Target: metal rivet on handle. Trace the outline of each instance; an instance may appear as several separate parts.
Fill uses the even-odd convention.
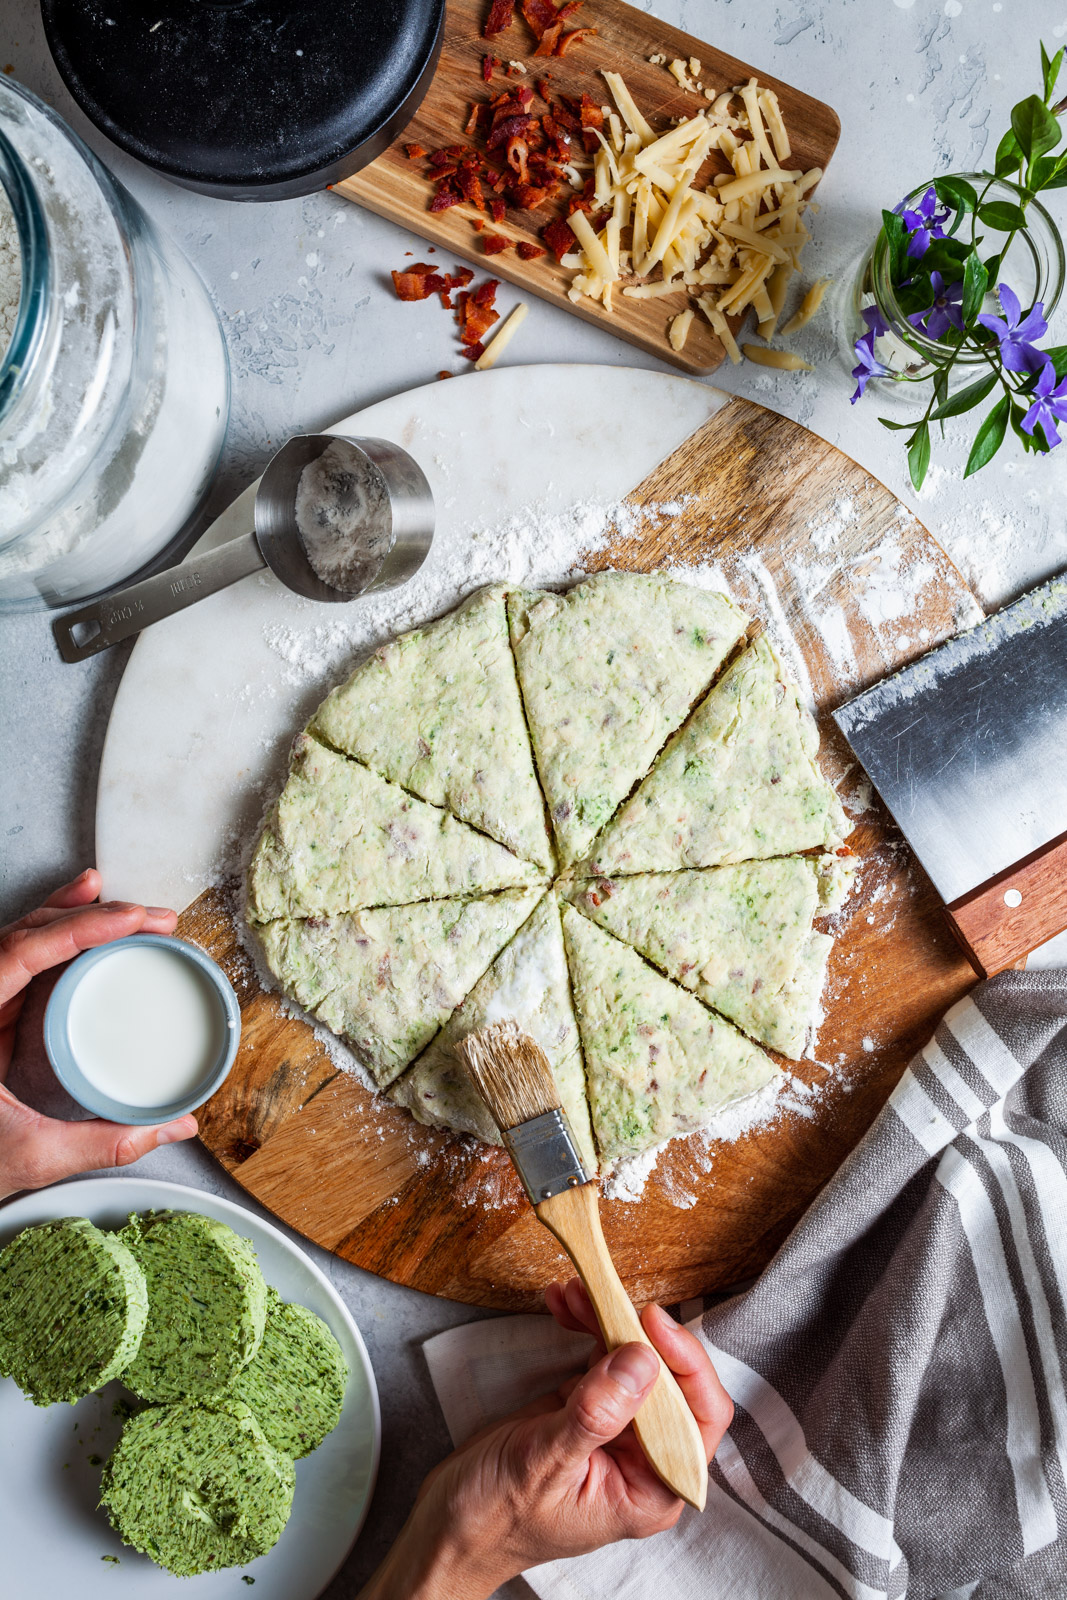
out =
[[[1019,906],[1022,902],[1023,897],[1021,893],[1018,889],[1011,888],[1004,892],[1003,899],[1005,905],[1014,908]]]

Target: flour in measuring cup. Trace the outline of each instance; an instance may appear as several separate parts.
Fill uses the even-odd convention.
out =
[[[4,358],[14,330],[21,294],[22,268],[20,243],[13,213],[4,191],[0,187],[0,360]]]
[[[350,443],[338,438],[315,460],[304,467],[298,484],[295,507],[297,528],[311,567],[322,581],[339,591],[359,593],[375,579],[393,543],[392,516],[387,486],[379,468]]]

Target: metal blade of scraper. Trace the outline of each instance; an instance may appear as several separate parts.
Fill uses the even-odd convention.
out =
[[[949,919],[976,969],[985,976],[1004,969],[1067,926],[1067,576],[1048,583],[871,688],[835,712],[833,717],[946,903]]]

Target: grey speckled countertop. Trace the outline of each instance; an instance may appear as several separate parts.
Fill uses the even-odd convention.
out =
[[[329,194],[260,207],[209,200],[180,190],[124,157],[88,124],[63,88],[44,45],[36,0],[6,0],[0,16],[0,64],[68,119],[194,260],[216,298],[229,345],[235,387],[229,437],[208,514],[218,513],[256,474],[287,432],[316,428],[377,399],[426,381],[454,358],[448,319],[414,326],[408,310],[387,291],[387,274],[417,242],[403,231]],[[846,281],[877,226],[880,207],[934,173],[974,169],[1006,126],[1011,104],[1036,88],[1040,29],[1050,50],[1067,40],[1067,8],[1036,0],[647,0],[643,7],[831,103],[842,117],[843,139],[823,187],[805,269]],[[835,347],[833,318],[824,316],[805,331],[801,346],[818,367],[811,376],[725,366],[716,382],[794,417],[843,448],[909,504],[955,558],[988,610],[1067,564],[1067,449],[1034,466],[1009,449],[979,478],[963,483],[964,433],[953,426],[919,497],[907,486],[903,450],[877,422],[878,405],[850,407],[847,369]],[[93,859],[93,800],[101,743],[127,652],[121,647],[76,669],[59,663],[44,614],[0,619],[0,917],[14,916]],[[423,1474],[448,1446],[419,1348],[422,1338],[473,1316],[469,1309],[397,1288],[309,1247],[352,1308],[367,1341],[383,1398],[383,1466],[367,1529],[329,1597],[353,1596],[398,1529]],[[527,325],[505,359],[657,366],[653,358],[534,299]],[[136,1171],[245,1199],[201,1148],[181,1145],[147,1158]],[[1050,207],[1062,227],[1067,219],[1067,191],[1057,193]],[[1061,310],[1052,342],[1067,342]],[[499,300],[506,311],[515,295],[505,284]]]

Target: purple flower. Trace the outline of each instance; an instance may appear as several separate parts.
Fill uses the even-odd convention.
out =
[[[870,334],[876,338],[887,334],[889,330],[888,323],[878,306],[874,304],[864,309],[861,314],[862,318],[866,324]]]
[[[995,336],[1000,346],[1000,354],[1004,367],[1011,371],[1038,372],[1046,360],[1044,353],[1034,347],[1031,341],[1044,335],[1048,326],[1043,316],[1043,305],[1038,301],[1024,319],[1020,320],[1021,307],[1017,297],[1008,285],[1001,283],[998,287],[999,302],[1005,314],[1003,318],[986,313],[979,314],[977,321]]]
[[[857,387],[851,398],[851,403],[855,404],[862,396],[868,383],[872,377],[887,375],[888,369],[874,356],[874,343],[878,331],[866,312],[862,313],[869,324],[868,332],[855,341],[854,347],[859,360],[851,374],[857,381]],[[875,310],[875,316],[881,321],[880,315]]]
[[[948,208],[938,211],[935,188],[931,186],[926,191],[914,209],[902,209],[903,203],[898,208],[910,236],[907,248],[907,255],[912,258],[924,255],[929,247],[932,239],[945,237],[943,225],[950,215]]]
[[[1033,390],[1034,400],[1020,426],[1031,436],[1039,424],[1051,449],[1062,441],[1056,426],[1057,422],[1067,422],[1067,376],[1057,384],[1055,369],[1052,362],[1046,358]]]
[[[934,297],[933,302],[926,310],[911,314],[908,319],[914,327],[923,329],[932,340],[941,340],[950,326],[962,332],[963,328],[962,314],[959,308],[963,294],[963,284],[961,280],[946,286],[941,275],[933,270],[930,275],[930,285]]]

